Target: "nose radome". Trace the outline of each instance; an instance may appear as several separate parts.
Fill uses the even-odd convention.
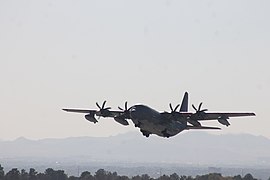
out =
[[[136,111],[136,106],[132,106],[129,111],[132,112]]]
[[[135,106],[137,105],[133,106],[132,106],[129,111],[130,113],[131,120],[132,119],[138,119],[140,115],[141,114],[137,111],[139,111],[138,107]]]

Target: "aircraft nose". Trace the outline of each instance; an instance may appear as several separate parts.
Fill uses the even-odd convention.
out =
[[[132,106],[129,111],[131,112],[136,111],[136,106]]]
[[[136,106],[132,106],[129,111],[130,113],[131,120],[132,119],[137,119],[138,117],[138,113],[139,115],[138,110]]]

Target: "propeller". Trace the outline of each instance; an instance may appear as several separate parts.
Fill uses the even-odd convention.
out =
[[[102,105],[101,107],[96,101],[96,104],[100,111],[104,110],[108,110],[112,108],[110,107],[106,107],[105,109],[106,100],[105,100]]]
[[[201,102],[198,107],[197,109],[192,103],[193,110],[194,109],[196,112],[193,114],[192,114],[188,120],[189,123],[196,127],[200,127],[201,125],[201,123],[197,120],[203,118],[204,118],[205,112],[209,110],[207,109],[201,109],[202,105],[202,102]]]
[[[118,109],[124,111],[128,111],[129,110],[127,105],[127,101],[126,100],[124,107],[124,109],[118,106]]]
[[[198,109],[192,104],[193,109],[197,112],[195,113],[201,113],[209,110],[207,109],[203,109],[201,110],[202,105],[202,101],[199,105]]]
[[[170,114],[171,118],[176,119],[174,120],[178,119],[179,116],[176,115],[180,113],[178,112],[177,111],[178,107],[179,109],[180,104],[176,105],[176,106],[174,109],[171,103],[169,103],[169,105],[171,112]]]
[[[170,102],[169,106],[171,110],[171,113],[175,113],[178,108],[180,105],[179,103],[174,109],[173,107],[171,103]]]
[[[105,117],[109,115],[110,111],[109,113],[109,109],[111,109],[111,107],[106,107],[105,109],[106,101],[107,100],[105,100],[102,105],[101,107],[96,101],[96,105],[99,109],[99,113],[97,114],[99,117],[100,119],[100,115],[101,116]]]
[[[129,112],[130,108],[128,108],[127,102],[126,100],[124,107],[125,108],[122,108],[118,106],[118,109],[122,111],[124,111],[118,116],[114,117],[115,120],[119,123],[126,126],[127,125],[129,124],[127,120],[125,119],[130,119],[130,114]]]
[[[194,113],[191,117],[191,119],[196,120],[200,118],[203,118],[205,114],[206,111],[208,111],[208,109],[201,109],[202,105],[202,101],[199,105],[199,107],[197,108],[192,104],[193,109],[196,111],[195,114]]]
[[[122,108],[118,106],[118,109],[122,111],[123,111],[124,118],[128,118],[130,116],[129,113],[130,108],[128,108],[128,105],[127,100],[124,105],[124,108]]]

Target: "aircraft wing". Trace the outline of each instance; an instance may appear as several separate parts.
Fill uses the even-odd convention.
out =
[[[223,125],[229,126],[230,124],[228,120],[231,117],[253,116],[255,116],[255,113],[245,112],[233,112],[229,113],[225,112],[207,112],[204,111],[195,113],[187,112],[174,112],[170,113],[166,112],[160,114],[167,119],[174,121],[187,121],[188,123],[194,125],[189,128],[196,129],[204,128],[206,127],[202,127],[201,123],[198,121],[215,120],[216,120]]]
[[[224,112],[204,112],[198,115],[195,114],[197,113],[188,113],[182,112],[181,115],[186,118],[194,116],[195,119],[199,121],[210,120],[216,120],[221,118],[223,119],[227,119],[231,117],[235,117],[250,116],[255,116],[255,113],[245,112],[234,112],[230,113]]]
[[[81,113],[88,114],[94,114],[98,116],[109,117],[115,117],[119,116],[123,114],[123,111],[108,111],[110,110],[105,111],[104,115],[102,112],[96,110],[82,109],[61,109],[67,112]]]
[[[96,110],[92,110],[80,109],[61,109],[67,112],[83,113],[93,113],[98,112]]]

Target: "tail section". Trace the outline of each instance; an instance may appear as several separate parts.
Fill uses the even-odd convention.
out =
[[[180,112],[188,112],[188,92],[185,92],[182,102],[180,109],[179,113]]]

